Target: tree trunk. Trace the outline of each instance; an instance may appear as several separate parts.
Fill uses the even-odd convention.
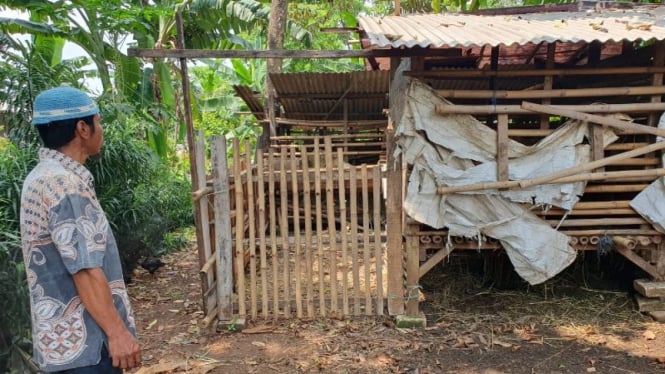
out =
[[[269,50],[278,49],[282,49],[284,44],[284,35],[286,24],[288,9],[288,0],[272,0],[268,32],[268,40],[267,42]],[[266,99],[267,117],[269,120],[269,135],[265,131],[261,138],[261,146],[265,145],[271,135],[276,135],[275,106],[276,108],[275,97],[275,92],[269,77],[269,73],[279,73],[282,69],[282,59],[270,58],[267,61],[267,72],[265,88],[266,88]]]

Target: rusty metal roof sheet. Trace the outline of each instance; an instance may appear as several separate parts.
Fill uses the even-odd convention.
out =
[[[424,14],[403,16],[359,17],[359,26],[367,35],[372,46],[377,47],[459,47],[537,44],[543,42],[565,42],[569,43],[598,41],[602,42],[626,40],[631,41],[656,39],[665,41],[665,6],[646,6],[632,9],[605,9],[597,11],[537,13],[513,15],[482,15],[447,13],[443,14]]]

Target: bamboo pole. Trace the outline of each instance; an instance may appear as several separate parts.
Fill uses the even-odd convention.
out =
[[[302,279],[301,272],[301,251],[300,228],[299,190],[298,185],[298,178],[292,178],[292,196],[293,218],[293,228],[295,241],[294,245],[295,249],[295,256],[294,273],[293,277],[295,281],[295,300],[296,314],[297,318],[303,318],[302,297],[302,290],[301,283]],[[290,163],[292,175],[296,176],[298,172],[297,157],[295,148],[291,148],[290,151]]]
[[[630,207],[630,201],[626,200],[614,200],[610,201],[603,201],[583,202],[579,202],[574,205],[573,209],[578,209],[582,210],[589,209],[609,209],[626,208]]]
[[[403,75],[425,78],[464,78],[511,77],[539,77],[554,76],[558,75],[563,76],[594,75],[615,75],[638,74],[648,74],[661,73],[665,72],[665,68],[661,66],[653,67],[628,67],[606,68],[583,68],[561,69],[541,69],[519,70],[443,70],[421,71],[416,72],[410,71],[405,71]]]
[[[342,310],[344,317],[349,315],[349,291],[348,276],[349,268],[348,263],[347,242],[349,238],[348,232],[347,209],[345,177],[343,150],[342,148],[338,148],[338,165],[339,177],[338,179],[340,184],[338,190],[339,205],[340,207],[339,211],[340,227],[341,250],[342,266],[339,267],[342,272],[342,286],[341,290],[342,296]]]
[[[620,171],[593,173],[589,173],[565,176],[554,179],[544,179],[548,176],[527,180],[499,182],[491,182],[467,185],[460,186],[442,187],[437,188],[437,194],[444,195],[452,193],[507,188],[524,188],[534,186],[540,184],[557,184],[574,183],[583,181],[600,180],[636,177],[657,177],[665,175],[665,168],[659,168],[657,169]],[[532,182],[540,179],[544,182],[536,183]],[[590,169],[586,168],[579,171],[582,172]],[[664,145],[664,143],[654,143]],[[593,186],[586,186],[588,188]]]
[[[311,244],[312,242],[312,230],[311,189],[312,189],[309,177],[309,172],[303,172],[303,179],[304,213],[305,237],[305,241],[306,245],[304,249],[306,254],[305,253],[306,264],[307,298],[306,302],[307,308],[307,315],[310,319],[314,317],[314,310],[313,301],[314,295],[313,288],[313,273],[312,269],[313,265],[312,258],[312,252],[314,249]],[[309,170],[308,163],[309,155],[305,147],[301,147],[301,157],[304,170]]]
[[[650,229],[591,229],[587,230],[560,230],[560,232],[570,236],[595,235],[656,235],[660,236],[663,234],[658,231]]]
[[[605,208],[603,209],[588,209],[584,210],[574,209],[571,211],[566,211],[563,209],[551,209],[545,212],[536,212],[537,215],[544,216],[558,215],[579,216],[593,216],[591,215],[600,216],[623,215],[636,215],[637,213],[631,208],[623,208],[609,209]]]
[[[611,226],[641,225],[648,224],[648,221],[641,218],[634,217],[624,218],[605,218],[583,219],[568,219],[562,222],[559,220],[547,220],[547,222],[553,226],[566,227],[575,227],[598,226],[604,227]]]
[[[645,189],[649,184],[625,184],[623,185],[596,185],[586,186],[585,193],[608,193],[612,192],[616,193],[639,192]]]
[[[613,96],[628,96],[651,95],[665,94],[665,86],[661,87],[647,86],[638,86],[634,87],[617,87],[595,88],[573,89],[532,90],[457,90],[453,89],[441,90],[436,90],[437,95],[446,98],[469,99],[531,99],[554,98],[602,97]]]
[[[351,209],[350,213],[351,221],[351,234],[354,239],[351,243],[351,247],[353,270],[353,283],[354,305],[354,315],[357,316],[361,315],[360,304],[360,285],[359,268],[358,264],[359,260],[358,255],[358,239],[356,239],[358,235],[358,220],[357,197],[357,184],[356,167],[351,166],[349,170],[350,172],[350,205]]]
[[[626,121],[619,120],[614,118],[601,116],[564,109],[554,107],[554,106],[543,105],[527,102],[522,102],[522,108],[540,113],[563,116],[580,120],[608,126],[623,130],[630,130],[642,133],[665,137],[665,129],[661,129],[654,127],[642,125]]]

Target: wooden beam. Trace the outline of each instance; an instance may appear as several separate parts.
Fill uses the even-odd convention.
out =
[[[662,280],[663,277],[654,266],[649,263],[633,251],[634,245],[631,245],[633,241],[624,237],[614,236],[612,238],[615,244],[616,250],[629,260],[652,276],[655,280]]]
[[[566,98],[589,97],[626,96],[651,95],[665,94],[665,86],[637,86],[635,87],[615,87],[597,88],[575,89],[532,90],[500,90],[496,91],[488,90],[457,90],[453,89],[441,90],[435,90],[438,95],[445,98],[474,99],[526,99],[549,98]]]
[[[390,315],[399,315],[404,314],[405,307],[404,298],[404,267],[402,211],[402,165],[400,156],[396,157],[394,152],[396,145],[393,123],[391,121],[386,131],[386,151],[387,158],[386,187],[387,191],[386,206],[387,221],[386,228],[387,235],[386,242],[387,264],[387,296],[388,311]]]
[[[536,112],[562,116],[588,122],[605,125],[623,130],[630,130],[637,131],[642,133],[665,137],[665,129],[661,129],[608,117],[601,116],[563,109],[558,108],[551,106],[543,105],[527,102],[522,102],[522,108]]]
[[[425,262],[420,266],[419,274],[419,278],[421,278],[435,266],[439,263],[452,252],[453,248],[443,247],[433,255]]]
[[[647,67],[628,67],[606,68],[584,68],[562,69],[541,69],[519,70],[440,70],[420,72],[408,71],[403,72],[404,75],[421,78],[479,78],[498,77],[502,78],[517,77],[536,77],[559,76],[598,75],[624,75],[665,73],[665,67],[659,66],[651,66]]]
[[[665,103],[630,103],[626,104],[600,104],[578,105],[551,105],[555,108],[590,113],[616,113],[620,112],[625,113],[630,112],[641,113],[658,112],[665,111]],[[519,105],[467,105],[445,104],[437,104],[435,108],[436,113],[441,115],[452,114],[462,114],[481,115],[485,114],[489,115],[494,114],[533,114],[532,111],[524,109]]]
[[[145,49],[129,48],[126,54],[130,57],[153,58],[179,58],[192,59],[215,58],[246,59],[280,58],[284,59],[289,58],[324,59],[355,58],[388,57],[437,56],[449,56],[449,52],[444,49],[410,48],[402,49],[370,49],[348,50],[218,50],[196,49]]]

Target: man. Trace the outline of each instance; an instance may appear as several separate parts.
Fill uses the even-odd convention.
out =
[[[117,245],[105,215],[97,199],[91,174],[83,165],[87,159],[100,153],[103,141],[103,135],[98,107],[83,91],[67,87],[58,87],[41,92],[34,101],[33,125],[37,128],[44,145],[39,151],[40,161],[25,179],[22,192],[20,221],[23,253],[30,292],[34,358],[42,370],[48,373],[117,373],[141,365],[141,350],[135,335],[135,323],[122,275]]]

